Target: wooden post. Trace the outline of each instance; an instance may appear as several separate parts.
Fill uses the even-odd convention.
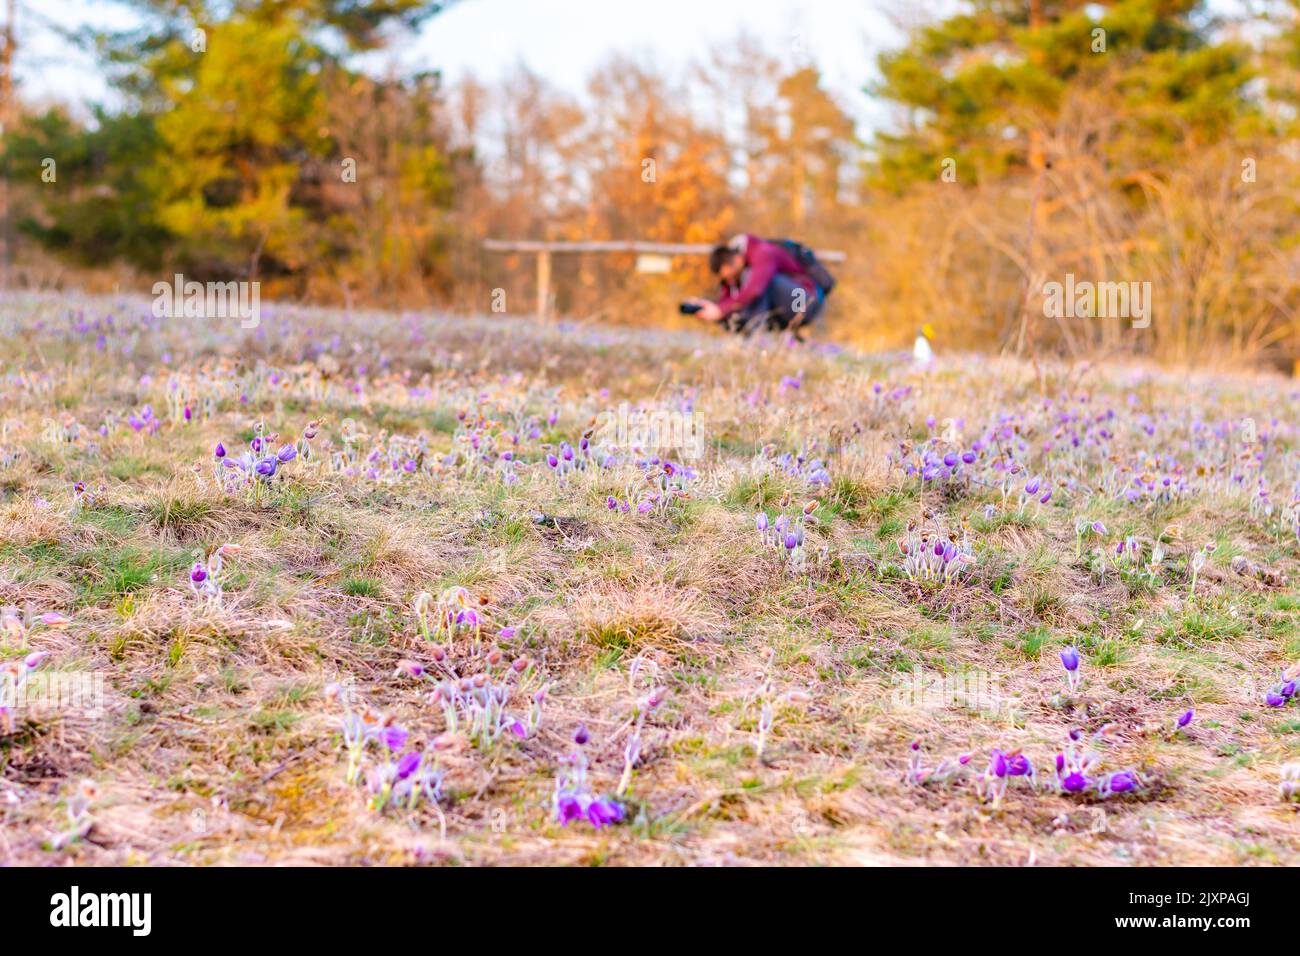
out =
[[[548,317],[551,273],[551,250],[543,249],[537,252],[537,317],[539,321],[545,322]]]

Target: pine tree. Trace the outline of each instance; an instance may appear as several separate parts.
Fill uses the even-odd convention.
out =
[[[1106,115],[1104,152],[1119,165],[1137,168],[1170,160],[1183,150],[1220,139],[1249,108],[1246,87],[1251,78],[1248,51],[1239,44],[1211,38],[1213,22],[1200,0],[965,0],[959,13],[915,31],[903,49],[880,56],[881,81],[874,91],[905,110],[904,129],[878,137],[876,182],[896,190],[913,181],[938,179],[948,159],[955,165],[959,182],[993,181],[1008,174],[1039,171],[1053,160],[1046,141],[1067,113],[1087,109]]]

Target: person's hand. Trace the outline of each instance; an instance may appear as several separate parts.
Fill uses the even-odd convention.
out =
[[[705,300],[700,300],[701,309],[696,314],[697,318],[705,321],[716,322],[722,318],[721,310],[716,303]]]

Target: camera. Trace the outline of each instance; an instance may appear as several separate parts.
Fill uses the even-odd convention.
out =
[[[680,314],[687,315],[693,315],[699,312],[702,307],[700,304],[691,302],[684,302],[679,305]]]

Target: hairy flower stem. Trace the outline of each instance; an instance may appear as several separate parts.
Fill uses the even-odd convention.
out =
[[[624,768],[614,795],[621,797],[625,795],[630,785],[633,768],[635,763],[639,756],[641,737],[645,719],[648,708],[643,706],[638,709],[636,723],[624,752]]]

